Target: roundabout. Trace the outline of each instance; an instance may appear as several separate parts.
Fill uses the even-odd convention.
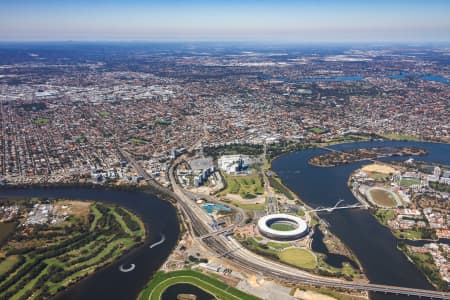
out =
[[[285,241],[297,240],[307,235],[309,231],[309,228],[306,222],[302,219],[298,217],[292,215],[284,214],[270,214],[272,215],[267,215],[259,219],[258,224],[258,229],[260,234],[270,239]]]

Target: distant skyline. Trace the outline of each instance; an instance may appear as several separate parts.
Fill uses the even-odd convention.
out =
[[[0,0],[0,41],[60,41],[69,40],[92,41],[241,41],[284,42],[450,42],[450,0],[376,0],[372,1],[356,0],[283,0],[276,1],[258,0],[230,0],[226,1],[204,0],[186,1],[178,0],[73,0]]]

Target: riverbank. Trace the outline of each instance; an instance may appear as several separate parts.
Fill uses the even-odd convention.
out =
[[[448,282],[444,281],[440,275],[439,268],[435,264],[431,255],[427,252],[423,253],[414,252],[414,248],[403,243],[401,243],[398,247],[404,254],[426,277],[431,284],[441,291],[448,292],[450,291],[450,287]]]

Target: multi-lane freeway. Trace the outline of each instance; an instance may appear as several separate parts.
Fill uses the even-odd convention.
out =
[[[177,164],[182,161],[182,157],[178,158],[172,165],[169,170],[169,177],[173,191],[163,187],[154,182],[141,166],[134,159],[131,155],[125,155],[130,163],[134,166],[138,173],[146,179],[154,187],[175,199],[179,208],[186,218],[188,228],[198,237],[197,241],[201,243],[217,255],[228,262],[246,270],[268,277],[283,281],[289,283],[299,283],[330,287],[351,289],[411,296],[425,297],[432,299],[446,299],[450,300],[450,294],[443,292],[402,287],[367,283],[356,283],[335,279],[326,278],[275,262],[253,253],[242,247],[236,240],[231,237],[225,237],[212,229],[209,225],[211,221],[208,216],[192,199],[189,195],[177,182],[174,173]]]

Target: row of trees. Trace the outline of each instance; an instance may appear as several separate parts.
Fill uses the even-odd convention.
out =
[[[115,207],[115,212],[122,217],[123,220],[128,228],[133,231],[136,231],[140,229],[140,226],[138,222],[134,219],[132,217],[129,213],[122,208],[118,206]]]
[[[206,156],[211,156],[215,158],[215,159],[223,155],[233,154],[254,155],[254,156],[259,155],[263,153],[263,145],[245,144],[232,144],[230,145],[214,147],[205,147],[203,150]]]
[[[17,283],[13,289],[9,289],[3,296],[5,299],[9,299],[20,291],[25,288],[25,287],[28,283],[39,275],[47,266],[46,262],[41,261],[35,265],[28,273],[24,274],[24,276],[20,277],[20,281]]]
[[[281,141],[281,142],[273,144],[268,145],[267,152],[270,159],[273,159],[285,153],[304,150],[313,147],[308,143],[301,143],[286,141]]]
[[[441,183],[437,182],[430,182],[429,184],[431,188],[438,191],[450,193],[450,185],[448,184]]]
[[[3,282],[12,274],[21,266],[25,263],[26,259],[21,255],[18,256],[18,261],[7,271],[0,275],[0,287],[1,287]]]

